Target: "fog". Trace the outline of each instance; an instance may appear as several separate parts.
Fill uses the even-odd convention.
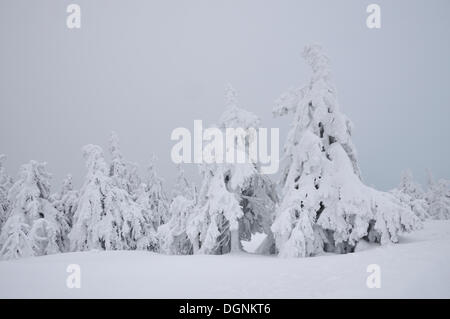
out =
[[[331,60],[341,108],[354,122],[354,137],[364,181],[383,190],[397,186],[402,169],[410,168],[419,181],[424,182],[427,167],[438,177],[450,178],[449,164],[450,70],[449,1],[373,1],[381,6],[381,29],[368,29],[366,7],[371,1],[352,0],[341,1],[181,0],[135,1],[99,0],[46,1],[1,0],[0,5],[0,153],[7,154],[6,168],[15,176],[20,166],[31,159],[46,161],[53,176],[53,190],[61,185],[61,178],[72,172],[77,187],[81,185],[86,172],[80,148],[87,143],[99,144],[106,150],[111,129],[118,133],[124,157],[145,167],[154,153],[159,159],[156,166],[168,189],[174,183],[175,171],[169,153],[174,143],[169,134],[177,127],[193,128],[193,121],[199,119],[206,123],[215,123],[225,109],[224,90],[228,82],[236,88],[242,107],[260,116],[263,128],[280,127],[280,143],[284,141],[290,118],[273,118],[271,110],[277,97],[290,87],[304,86],[309,80],[310,71],[299,55],[306,43],[321,43]],[[68,29],[66,8],[72,2],[81,6],[81,29]],[[195,167],[186,167],[192,177],[196,171]]]

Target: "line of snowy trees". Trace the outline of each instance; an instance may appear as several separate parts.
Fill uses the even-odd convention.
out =
[[[448,181],[430,179],[426,192],[413,180],[411,173],[405,171],[399,187],[389,192],[381,192],[362,183],[355,147],[352,141],[352,123],[340,110],[330,73],[329,60],[317,44],[305,47],[303,56],[312,69],[312,78],[306,86],[290,90],[278,99],[274,111],[277,116],[291,115],[292,122],[284,148],[281,177],[278,183],[260,172],[258,163],[215,163],[199,165],[201,184],[195,185],[185,177],[183,168],[179,165],[176,183],[169,197],[163,187],[163,181],[156,172],[153,158],[143,179],[138,173],[138,166],[125,160],[121,152],[117,135],[112,132],[109,144],[110,162],[106,162],[102,147],[95,145],[85,145],[82,150],[87,172],[81,189],[75,191],[70,174],[63,182],[62,189],[56,194],[50,194],[50,175],[46,170],[45,163],[31,161],[21,167],[17,179],[13,180],[3,166],[4,156],[0,154],[0,260],[73,251],[100,250],[145,250],[169,254],[221,254],[240,251],[242,241],[249,241],[255,233],[263,233],[267,235],[257,252],[263,254],[276,254],[286,257],[305,257],[327,252],[346,253],[354,251],[360,241],[386,243],[397,242],[400,234],[420,228],[425,218],[450,219],[450,185]],[[257,116],[239,107],[235,91],[230,85],[226,92],[226,109],[215,127],[223,131],[227,128],[243,128],[241,143],[233,143],[234,152],[248,152],[253,130],[259,127],[260,122]]]

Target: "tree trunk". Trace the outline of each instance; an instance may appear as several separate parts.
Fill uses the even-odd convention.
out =
[[[197,254],[199,250],[199,243],[198,236],[196,236],[193,241],[192,243],[193,247],[193,254]]]
[[[239,239],[239,234],[238,229],[234,230],[231,230],[231,244],[230,251],[231,253],[240,252],[241,250],[241,245]]]

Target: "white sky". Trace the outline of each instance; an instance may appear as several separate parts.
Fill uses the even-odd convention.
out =
[[[376,1],[346,0],[314,1],[208,0],[132,1],[102,0],[41,1],[1,0],[0,5],[0,152],[8,156],[6,166],[14,176],[20,165],[32,159],[48,162],[48,170],[54,174],[53,185],[59,187],[65,174],[71,172],[79,187],[86,173],[80,149],[86,143],[100,144],[106,150],[110,130],[119,133],[124,157],[145,167],[153,152],[160,158],[156,168],[170,186],[176,174],[170,158],[170,132],[178,126],[193,128],[193,119],[202,119],[204,123],[216,122],[224,109],[224,88],[229,81],[236,88],[242,106],[260,116],[264,127],[280,127],[282,143],[291,119],[273,119],[271,113],[276,98],[289,87],[304,85],[309,79],[310,72],[299,56],[304,45],[313,42],[321,43],[331,58],[341,108],[355,123],[354,138],[365,183],[386,190],[397,185],[402,168],[410,168],[423,183],[427,167],[438,177],[450,178],[449,159],[450,74],[449,0],[416,1]],[[82,27],[79,31],[66,29],[66,5],[78,3],[82,10]],[[367,5],[374,2],[381,6],[382,26],[381,30],[370,30],[365,25]]]

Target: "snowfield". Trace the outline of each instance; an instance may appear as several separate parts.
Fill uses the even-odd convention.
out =
[[[450,221],[426,221],[423,230],[401,237],[401,243],[384,247],[374,246],[361,247],[365,250],[345,255],[327,255],[315,257],[286,259],[252,254],[172,256],[139,251],[96,251],[61,254],[0,262],[0,298],[450,298]],[[81,289],[69,289],[66,285],[68,264],[78,264],[81,268]],[[378,264],[381,268],[381,288],[369,289],[366,285],[367,278],[370,274],[366,272],[368,264]]]

